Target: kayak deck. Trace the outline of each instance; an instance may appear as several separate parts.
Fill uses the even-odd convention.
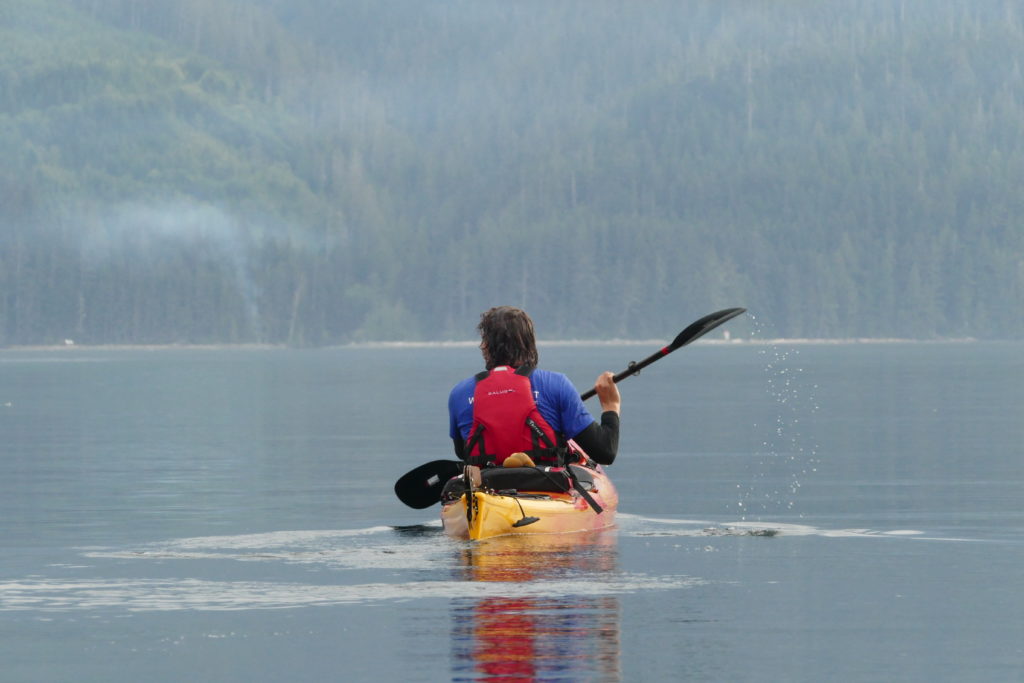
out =
[[[594,482],[588,484],[588,492],[601,508],[601,513],[596,512],[579,492],[573,489],[566,492],[536,491],[517,491],[477,489],[443,505],[441,513],[442,523],[447,534],[457,538],[477,540],[506,535],[547,534],[589,531],[613,526],[618,500],[618,495],[611,481],[599,466],[595,466],[591,473]],[[467,497],[472,500],[472,514],[467,514]]]

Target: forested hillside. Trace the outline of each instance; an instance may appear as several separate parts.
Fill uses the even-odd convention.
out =
[[[361,340],[470,338],[480,310],[504,302],[527,307],[545,338],[658,337],[717,307],[747,306],[764,336],[1020,338],[1024,332],[1024,21],[1019,3],[1002,0],[802,0],[755,3],[724,0],[514,2],[475,0],[4,0],[0,13],[0,345],[55,343],[71,337],[80,343],[260,342],[317,345]]]

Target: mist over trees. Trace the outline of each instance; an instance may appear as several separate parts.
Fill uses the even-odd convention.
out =
[[[525,306],[544,338],[661,337],[716,307],[745,306],[756,316],[759,336],[1020,338],[1024,332],[1024,21],[1019,3],[1000,0],[806,0],[754,3],[725,0],[510,2],[487,0],[4,0],[0,16],[0,344],[272,342],[315,346],[361,340],[470,338],[480,310],[502,303]]]

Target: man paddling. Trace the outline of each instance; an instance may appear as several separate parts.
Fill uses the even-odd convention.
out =
[[[617,454],[621,398],[611,372],[601,373],[594,386],[602,408],[600,423],[594,420],[569,379],[563,374],[537,368],[538,357],[533,322],[525,312],[515,307],[499,306],[482,313],[478,328],[481,338],[480,346],[486,370],[457,384],[449,395],[450,434],[457,457],[474,466],[501,465],[512,455],[517,464],[557,464],[567,439],[573,439],[593,461],[604,465],[612,464]]]
[[[485,402],[492,401],[494,396],[509,395],[515,396],[525,377],[530,381],[529,388],[518,393],[532,394],[533,402],[518,399],[509,403],[533,423],[525,423],[537,440],[522,438],[522,425],[502,411],[486,407],[482,412],[476,405],[476,394],[480,386],[479,375],[456,385],[449,398],[450,432],[457,454],[463,461],[470,457],[504,463],[518,452],[504,444],[500,453],[494,443],[481,436],[482,445],[473,442],[473,429],[478,417],[497,417],[502,421],[488,428],[483,419],[484,432],[508,435],[543,450],[552,433],[565,436],[575,432],[574,439],[597,463],[610,464],[617,453],[618,415],[621,400],[615,384],[698,339],[746,311],[742,307],[723,309],[698,319],[685,328],[667,345],[615,375],[603,373],[592,388],[579,397],[581,402],[599,394],[603,411],[600,425],[576,401],[566,395],[565,386],[572,386],[563,375],[530,370],[537,359],[532,320],[519,309],[500,307],[484,313],[480,321],[481,347],[488,370],[481,374],[486,383]],[[403,503],[416,509],[424,509],[440,501],[447,483],[466,470],[462,461],[435,460],[416,467],[395,481],[395,493]],[[470,477],[475,487],[479,474]]]

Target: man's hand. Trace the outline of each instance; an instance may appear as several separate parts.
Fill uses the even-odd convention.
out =
[[[621,397],[617,385],[613,382],[614,372],[606,371],[597,378],[594,388],[601,404],[602,411],[612,411],[619,415],[621,403]]]

